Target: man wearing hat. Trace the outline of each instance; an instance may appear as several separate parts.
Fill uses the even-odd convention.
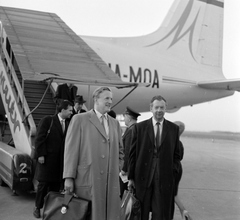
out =
[[[127,177],[128,163],[129,154],[132,136],[132,129],[134,125],[135,124],[137,123],[137,119],[140,114],[134,110],[129,107],[126,107],[126,111],[124,113],[124,118],[125,124],[127,127],[122,138],[123,139],[124,153],[125,154],[124,159],[124,165],[121,172],[121,176],[126,178]],[[125,184],[121,178],[120,179],[120,197],[122,198],[124,191],[124,190],[128,190],[128,186],[127,188],[128,183],[126,181]]]
[[[73,112],[72,116],[76,114],[87,112],[83,109],[82,108],[84,103],[86,102],[83,98],[83,96],[77,95],[76,96],[74,100],[74,103]]]

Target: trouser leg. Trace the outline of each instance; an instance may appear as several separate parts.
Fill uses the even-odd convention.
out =
[[[149,220],[149,214],[151,211],[151,206],[152,190],[152,186],[151,186],[147,188],[143,201],[141,204],[141,220]]]
[[[35,206],[40,209],[43,207],[44,199],[44,198],[46,195],[48,191],[48,186],[49,186],[47,182],[39,182],[37,187],[37,191],[35,201]]]
[[[162,194],[160,186],[160,172],[158,164],[159,164],[158,162],[154,173],[152,185],[152,198],[151,202],[152,212],[152,220],[166,220],[163,213],[165,211],[163,210],[162,197],[163,195]]]
[[[61,188],[61,182],[39,182],[38,184],[36,196],[35,201],[35,206],[40,209],[43,208],[44,200],[45,197],[49,191],[52,191],[59,192]]]
[[[164,220],[163,216],[163,212],[161,204],[161,194],[159,184],[159,182],[154,180],[153,186],[152,197],[151,205],[152,207],[152,220]]]

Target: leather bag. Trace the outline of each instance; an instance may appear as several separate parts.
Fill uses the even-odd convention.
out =
[[[85,220],[89,219],[90,213],[90,201],[77,197],[75,194],[66,194],[50,191],[46,196],[44,200],[43,215],[43,220]]]
[[[141,208],[140,201],[134,196],[133,192],[125,190],[123,196],[121,204],[121,207],[120,220],[141,220]]]

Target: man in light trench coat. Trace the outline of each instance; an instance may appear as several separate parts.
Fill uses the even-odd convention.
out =
[[[118,175],[123,165],[123,148],[121,134],[122,134],[120,124],[116,119],[109,117],[107,113],[110,109],[112,102],[112,91],[107,87],[102,87],[95,90],[93,94],[94,106],[95,108],[85,113],[74,115],[69,126],[65,142],[64,165],[64,169],[63,178],[65,178],[65,190],[68,192],[75,192],[79,197],[91,200],[91,220],[115,220],[119,219],[120,211],[120,200],[119,177]],[[101,123],[105,120],[105,126]],[[107,118],[102,120],[102,116]]]

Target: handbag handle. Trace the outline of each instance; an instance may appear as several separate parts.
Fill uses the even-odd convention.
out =
[[[77,197],[78,196],[74,193],[75,194],[69,194],[65,192],[64,195],[64,200],[62,205],[61,212],[62,214],[66,214],[68,209],[68,206],[70,202],[73,197]]]

